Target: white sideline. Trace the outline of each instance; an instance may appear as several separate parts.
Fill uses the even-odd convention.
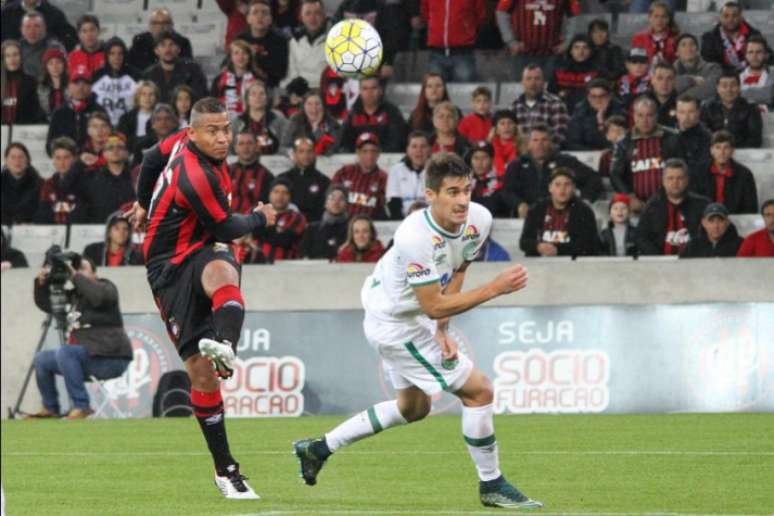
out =
[[[505,451],[500,450],[500,455],[558,455],[569,456],[573,455],[586,456],[600,455],[617,456],[696,456],[719,457],[738,457],[743,456],[762,457],[769,456],[774,457],[774,451],[759,451],[755,452],[741,451],[692,451],[670,450],[607,450],[563,451],[559,450]],[[88,457],[121,456],[126,457],[141,456],[210,456],[209,452],[189,451],[164,451],[152,452],[148,451],[128,452],[110,452],[88,451],[56,452],[12,451],[10,452],[2,452],[1,456],[22,456],[26,457],[43,456],[69,456]],[[354,451],[344,450],[340,453],[348,455],[455,455],[462,453],[458,450],[420,451]],[[288,451],[268,450],[256,450],[250,451],[240,450],[238,455],[285,455],[291,453]]]
[[[494,511],[480,510],[451,511],[447,510],[434,511],[430,510],[366,510],[311,510],[307,511],[299,510],[278,510],[249,513],[230,514],[230,516],[273,516],[302,514],[360,515],[392,515],[399,514],[422,515],[467,515],[471,514],[503,516],[503,509]],[[705,516],[706,513],[655,512],[546,512],[541,510],[534,513],[543,516],[624,516],[637,515],[660,516]],[[728,513],[717,513],[717,516],[747,516],[743,513],[738,514]]]

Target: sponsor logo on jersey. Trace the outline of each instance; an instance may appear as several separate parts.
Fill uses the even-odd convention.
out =
[[[663,163],[660,157],[651,157],[647,158],[632,160],[631,165],[631,169],[632,173],[643,172],[645,171],[663,169]]]
[[[434,235],[431,237],[433,248],[433,250],[439,250],[445,247],[446,243],[445,239],[441,238],[440,236]]]
[[[475,225],[470,225],[466,227],[466,228],[462,237],[462,242],[467,242],[465,241],[477,239],[481,236],[479,232]]]
[[[407,273],[408,279],[421,279],[426,277],[431,274],[431,270],[417,263],[409,263],[407,269]]]

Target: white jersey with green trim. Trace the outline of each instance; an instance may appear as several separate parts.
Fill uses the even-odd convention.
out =
[[[408,216],[399,226],[394,235],[393,245],[377,264],[372,274],[366,279],[361,296],[365,311],[383,321],[404,321],[422,314],[412,287],[438,282],[443,290],[449,282],[453,273],[465,262],[474,260],[489,235],[492,224],[492,215],[484,206],[470,202],[467,220],[456,234],[447,233],[433,219],[429,208],[416,211]]]

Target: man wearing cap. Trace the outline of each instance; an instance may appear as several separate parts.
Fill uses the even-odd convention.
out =
[[[662,180],[663,187],[648,201],[641,215],[637,229],[637,245],[640,255],[678,255],[692,239],[697,236],[705,207],[711,202],[707,198],[688,191],[689,173],[686,163],[680,159],[670,159],[665,162]]]
[[[253,235],[256,239],[259,248],[269,263],[289,259],[296,259],[300,257],[300,244],[306,223],[305,216],[291,206],[291,186],[287,179],[279,177],[272,182],[269,193],[269,202],[276,212],[276,225],[269,227],[265,226],[254,231]]]
[[[108,137],[103,153],[105,165],[92,171],[88,172],[82,162],[78,162],[71,172],[77,175],[75,179],[76,207],[73,217],[73,222],[95,224],[105,224],[110,215],[120,209],[124,204],[132,202],[136,198],[129,166],[129,154],[124,136],[118,132]]]
[[[164,31],[171,31],[180,49],[180,56],[184,59],[193,59],[191,43],[189,39],[174,30],[174,22],[171,13],[164,8],[152,10],[149,16],[148,23],[149,30],[135,35],[132,40],[127,59],[130,64],[142,72],[158,62],[158,58],[154,50],[157,37]]]
[[[651,97],[642,95],[633,102],[634,120],[634,127],[615,148],[610,175],[611,182],[615,192],[630,194],[632,212],[639,213],[644,205],[661,187],[661,178],[664,162],[671,158],[682,158],[683,154],[677,134],[673,130],[657,125],[657,103]]]
[[[483,205],[491,212],[494,217],[509,218],[513,216],[514,206],[509,203],[510,197],[504,194],[502,177],[498,175],[493,165],[494,149],[488,141],[477,141],[468,151],[465,156],[466,163],[473,170],[472,184],[473,188],[471,200]]]
[[[576,196],[574,174],[569,169],[561,167],[554,170],[549,182],[549,196],[540,200],[530,208],[524,225],[519,244],[526,256],[542,256],[546,257],[557,256],[593,256],[599,254],[599,244],[596,221],[593,210]]]
[[[35,77],[38,82],[42,80],[44,73],[43,55],[49,49],[54,49],[60,51],[64,57],[65,47],[55,38],[47,36],[45,21],[42,15],[37,12],[33,11],[23,15],[21,27],[21,37],[19,41],[24,69],[25,73]]]
[[[648,92],[650,79],[649,70],[649,61],[646,49],[634,47],[630,50],[627,56],[625,64],[628,73],[619,78],[617,85],[617,94],[627,107],[631,105],[632,100],[639,95]]]
[[[613,95],[612,86],[608,80],[601,78],[595,78],[588,82],[586,89],[587,93],[585,99],[576,105],[568,126],[566,144],[568,150],[582,151],[603,150],[610,146],[605,136],[605,122],[610,116],[625,114],[625,109],[622,103]]]
[[[188,85],[193,91],[192,103],[203,97],[207,91],[207,83],[206,78],[199,64],[191,59],[181,58],[181,49],[173,31],[168,30],[160,33],[155,42],[154,50],[159,62],[151,66],[144,71],[143,78],[153,82],[160,88],[160,102],[170,102],[171,93],[174,88],[180,85]]]
[[[630,223],[630,200],[628,196],[623,194],[615,194],[609,204],[609,220],[606,228],[602,230],[600,234],[601,248],[601,254],[612,256],[634,256],[638,255],[636,241],[636,228]]]
[[[712,134],[710,150],[711,159],[705,162],[697,168],[692,179],[693,190],[725,206],[731,214],[758,213],[758,199],[755,179],[750,169],[733,159],[734,151],[734,137],[730,132],[722,130]]]
[[[430,157],[431,149],[428,136],[424,132],[414,131],[409,134],[405,156],[391,167],[388,173],[386,188],[386,198],[391,220],[401,220],[408,215],[410,206],[416,201],[425,199],[425,179],[424,172],[425,166]]]
[[[701,222],[701,228],[697,236],[688,243],[680,254],[680,258],[736,257],[743,240],[739,235],[734,225],[729,219],[728,209],[720,203],[711,203],[705,208]]]
[[[741,257],[774,257],[774,199],[770,199],[764,202],[760,212],[764,220],[765,228],[752,233],[746,237],[736,256]]]
[[[51,150],[50,146],[53,139],[62,136],[67,136],[73,139],[80,148],[85,144],[87,136],[87,126],[89,115],[96,111],[105,111],[97,102],[91,90],[91,76],[86,72],[79,73],[71,76],[67,86],[68,100],[63,106],[56,110],[52,114],[46,141],[47,151],[50,155]]]
[[[343,166],[334,175],[331,181],[335,184],[342,184],[348,191],[348,215],[364,214],[376,220],[383,220],[387,219],[386,206],[386,190],[387,174],[379,168],[377,163],[380,153],[380,140],[375,134],[366,132],[357,137],[355,143],[357,158],[357,163]]]
[[[232,189],[231,208],[234,213],[250,214],[259,202],[268,203],[268,195],[271,184],[275,179],[273,174],[260,163],[258,146],[255,134],[249,130],[245,128],[236,135],[234,145],[237,161],[228,166],[232,181]]]
[[[360,79],[360,92],[358,98],[353,105],[343,126],[341,140],[339,146],[339,152],[351,152],[355,150],[357,137],[366,132],[375,134],[382,144],[384,152],[402,152],[405,147],[405,143],[408,127],[399,109],[394,104],[383,99],[383,89],[379,79],[373,78]]]
[[[527,147],[527,152],[510,163],[505,172],[503,195],[508,197],[507,203],[514,208],[518,217],[526,218],[528,207],[549,193],[549,181],[555,169],[562,168],[570,169],[574,176],[573,181],[583,198],[593,202],[598,198],[602,190],[602,182],[598,173],[571,155],[558,152],[551,138],[551,132],[547,126],[536,125],[529,132]]]
[[[316,161],[315,144],[310,138],[302,137],[294,141],[291,156],[294,166],[278,176],[290,182],[291,188],[291,197],[293,202],[306,218],[307,222],[315,222],[321,219],[326,201],[326,191],[331,183],[330,179],[316,168]]]

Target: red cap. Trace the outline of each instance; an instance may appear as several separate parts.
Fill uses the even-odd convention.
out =
[[[91,73],[85,65],[78,65],[72,73],[70,80],[72,82],[76,82],[80,80],[86,81],[91,83]]]
[[[377,146],[381,146],[379,140],[376,134],[370,132],[366,132],[359,135],[356,140],[355,144],[355,148],[358,149],[362,146],[366,144],[372,144]]]
[[[66,57],[65,53],[61,50],[57,48],[49,48],[42,54],[41,61],[44,67],[50,59],[56,58],[60,59],[66,63]]]
[[[627,194],[623,194],[619,193],[613,196],[610,202],[609,207],[611,207],[616,203],[621,202],[627,205],[627,208],[630,204],[630,198]]]

